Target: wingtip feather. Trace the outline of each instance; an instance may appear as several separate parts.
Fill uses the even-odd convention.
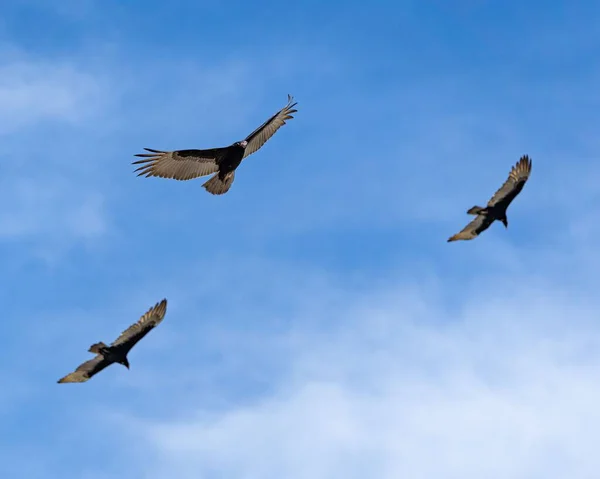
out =
[[[532,163],[531,159],[527,154],[522,156],[521,157],[517,163],[517,166],[521,166],[523,168],[527,170],[531,170]]]
[[[79,383],[86,382],[89,378],[84,375],[82,376],[77,375],[75,371],[65,376],[57,381],[57,383],[61,384],[62,383]]]
[[[167,299],[165,298],[155,304],[151,309],[151,310],[154,314],[158,314],[161,318],[166,314],[167,306]]]
[[[531,172],[532,163],[531,158],[527,155],[523,155],[513,167],[511,170],[511,176],[516,180],[523,178],[527,178]]]
[[[158,308],[165,309],[166,311],[167,303],[167,299],[165,298],[164,297],[161,301],[156,304],[156,307]]]
[[[288,92],[288,103],[286,107],[288,110],[292,108],[298,104],[298,102],[294,102],[294,97],[290,94]],[[294,111],[296,111],[295,109]]]

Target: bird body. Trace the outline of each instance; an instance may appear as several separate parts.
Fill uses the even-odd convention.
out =
[[[166,313],[167,299],[163,300],[150,309],[135,323],[126,330],[109,346],[102,342],[91,345],[88,351],[95,354],[95,357],[83,363],[73,372],[58,380],[58,383],[63,383],[84,382],[113,363],[121,364],[129,369],[129,362],[127,356],[133,346],[162,321]]]
[[[218,158],[217,163],[219,167],[219,178],[223,181],[227,174],[237,169],[237,168],[241,163],[244,157],[247,142],[243,141],[241,142],[237,142],[226,149],[226,153],[222,157]]]
[[[531,160],[527,155],[523,155],[511,170],[508,178],[498,191],[494,194],[485,207],[478,206],[474,206],[467,211],[467,214],[476,215],[474,219],[458,233],[454,235],[447,240],[449,242],[460,240],[472,240],[482,232],[489,228],[492,223],[497,220],[502,222],[507,229],[508,223],[506,213],[507,209],[516,196],[520,193],[528,179],[531,171]]]
[[[121,346],[108,346],[102,342],[93,344],[88,351],[89,352],[103,356],[104,360],[110,363],[117,363],[121,364],[125,366],[129,369],[129,365],[127,355],[130,349],[124,348]]]
[[[174,179],[183,181],[208,175],[215,173],[211,178],[202,185],[210,194],[219,195],[226,193],[232,185],[235,175],[235,171],[241,163],[243,159],[260,149],[268,139],[272,137],[278,129],[286,123],[297,110],[292,108],[298,103],[292,103],[293,98],[288,94],[288,104],[251,133],[243,140],[234,143],[227,147],[199,150],[195,149],[167,151],[144,148],[148,153],[136,154],[135,156],[143,158],[132,163],[141,165],[135,171],[138,175],[153,176]]]

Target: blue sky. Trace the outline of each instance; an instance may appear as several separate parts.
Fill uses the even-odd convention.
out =
[[[0,477],[12,478],[225,478],[238,479],[413,478],[591,478],[600,466],[595,446],[600,439],[599,221],[600,209],[598,15],[597,2],[508,2],[476,0],[448,2],[157,2],[7,0],[0,7],[0,243],[3,348],[0,360]],[[183,182],[135,177],[131,163],[144,146],[164,150],[224,146],[241,139],[284,105],[289,92],[299,102],[296,116],[239,168],[233,188],[221,198],[205,193],[201,180]],[[110,341],[164,296],[169,300],[166,320],[130,353],[131,371],[114,365],[83,385],[58,385],[55,381],[83,362],[93,341]],[[533,157],[532,177],[508,211],[509,229],[497,223],[473,242],[445,243],[468,222],[467,208],[487,201],[523,153]]]

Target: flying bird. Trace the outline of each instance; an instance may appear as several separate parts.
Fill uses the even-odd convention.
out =
[[[134,345],[144,337],[147,333],[161,322],[166,314],[167,300],[163,300],[147,311],[138,321],[122,332],[120,336],[109,346],[101,342],[93,344],[88,351],[95,354],[95,357],[83,363],[73,372],[58,380],[58,383],[65,383],[84,382],[113,363],[118,363],[130,369],[127,355]]]
[[[474,206],[467,211],[467,214],[477,215],[474,219],[458,233],[454,235],[447,240],[449,242],[460,240],[472,240],[488,228],[496,220],[501,221],[507,229],[508,223],[506,215],[506,210],[515,197],[520,193],[528,179],[530,174],[532,165],[531,160],[527,155],[523,155],[520,159],[510,171],[508,178],[502,186],[492,197],[488,202],[486,207]]]
[[[298,104],[292,102],[294,98],[288,95],[288,104],[245,138],[226,147],[199,150],[193,149],[169,151],[169,152],[145,148],[150,153],[136,154],[135,156],[143,158],[132,163],[142,165],[135,170],[139,176],[144,175],[148,177],[153,176],[181,180],[188,180],[216,173],[202,185],[210,194],[219,195],[226,193],[230,188],[234,180],[235,172],[241,161],[262,147],[286,121],[293,118],[292,114],[298,111],[292,108]]]

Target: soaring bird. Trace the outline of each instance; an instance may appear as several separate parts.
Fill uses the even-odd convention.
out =
[[[244,140],[238,141],[229,146],[202,150],[191,149],[171,151],[169,152],[145,148],[148,153],[134,155],[145,159],[135,161],[131,164],[142,164],[134,172],[139,172],[138,176],[144,175],[148,177],[152,176],[182,180],[187,180],[215,173],[211,178],[202,185],[210,194],[219,195],[226,193],[230,188],[234,180],[235,171],[243,159],[260,149],[286,121],[293,118],[292,114],[298,111],[292,108],[298,103],[292,103],[293,98],[288,94],[288,104],[247,136]]]
[[[166,313],[167,299],[163,300],[150,309],[135,323],[126,330],[109,346],[101,342],[93,344],[88,351],[95,354],[95,357],[83,363],[73,372],[58,380],[58,383],[65,383],[84,382],[113,363],[118,363],[130,369],[127,355],[134,345],[140,340],[152,329],[162,321]]]
[[[532,165],[531,160],[527,155],[523,155],[520,159],[510,171],[508,178],[502,186],[492,197],[488,202],[486,207],[474,206],[467,211],[467,214],[477,215],[464,229],[447,240],[449,242],[460,240],[472,240],[488,228],[496,220],[501,221],[507,229],[508,223],[506,215],[506,210],[515,197],[520,193],[528,179],[530,174]]]

